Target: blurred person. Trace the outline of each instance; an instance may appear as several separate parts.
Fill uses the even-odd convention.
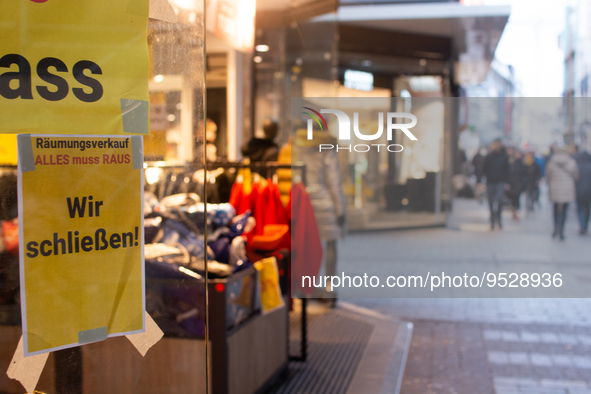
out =
[[[206,156],[208,162],[213,162],[217,161],[217,148],[215,144],[217,137],[218,125],[211,119],[207,118],[206,123]]]
[[[527,152],[524,157],[523,162],[524,171],[523,184],[523,190],[526,195],[526,212],[533,212],[535,202],[537,202],[539,197],[539,182],[541,178],[541,170],[535,159],[533,152]]]
[[[545,178],[546,176],[546,164],[547,162],[546,157],[543,152],[542,153],[536,154],[535,157],[535,161],[538,167],[539,165],[541,178]],[[538,192],[536,201],[538,208],[541,208],[541,204],[539,196],[540,196],[540,193]]]
[[[557,146],[553,149],[553,153],[546,167],[546,172],[549,188],[549,194],[550,200],[553,204],[554,228],[552,238],[559,236],[560,240],[564,240],[564,227],[569,203],[575,200],[576,196],[576,189],[575,185],[579,175],[577,164],[570,154],[567,146]]]
[[[482,183],[483,173],[485,157],[487,153],[486,148],[481,148],[472,159],[473,171],[476,178],[476,197],[479,201],[482,204],[485,191],[485,187]]]
[[[476,181],[477,183],[481,183],[482,181],[484,165],[485,157],[487,153],[486,149],[485,148],[481,148],[474,156],[472,160],[473,170],[474,174],[476,177]]]
[[[251,160],[251,162],[262,162],[277,161],[279,150],[279,146],[274,141],[278,132],[278,123],[270,119],[265,119],[262,126],[264,134],[264,138],[252,138],[251,140],[244,144],[241,150],[243,155]]]
[[[343,237],[346,231],[346,199],[343,192],[340,169],[336,150],[329,150],[318,153],[318,144],[337,144],[337,140],[327,132],[314,129],[314,135],[313,140],[307,140],[307,129],[298,129],[294,138],[292,148],[298,160],[306,163],[306,189],[309,195],[321,238],[326,243],[325,256],[325,276],[335,276],[337,267],[337,240]],[[330,306],[334,307],[336,303],[336,294],[333,298],[326,299]],[[329,283],[326,292],[333,291]]]
[[[215,142],[217,138],[217,132],[218,128],[216,123],[211,119],[207,117],[205,131],[203,128],[203,121],[197,122],[194,132],[195,132],[195,144],[194,148],[195,156],[195,161],[201,165],[205,164],[205,159],[209,162],[213,162],[217,161],[217,149],[215,145]],[[205,139],[205,156],[203,153],[203,147],[202,146]]]
[[[470,163],[468,160],[465,150],[461,149],[458,151],[460,163],[462,169],[462,173],[466,176],[470,176]]]
[[[542,155],[535,155],[535,161],[539,168],[540,168],[540,172],[541,178],[544,178],[545,176],[546,160],[544,156]]]
[[[523,190],[524,170],[521,152],[516,149],[512,149],[508,159],[509,163],[509,175],[506,190],[507,196],[511,202],[513,218],[513,220],[518,221],[519,219],[520,200]]]
[[[590,215],[591,195],[591,155],[586,151],[582,151],[574,156],[579,172],[579,177],[576,183],[576,198],[578,215],[580,227],[579,234],[583,235],[587,234]]]
[[[483,174],[486,178],[486,183],[488,198],[490,213],[491,230],[493,230],[496,222],[500,229],[502,228],[501,217],[503,201],[506,186],[509,179],[509,165],[508,156],[499,138],[491,142],[490,151],[485,158],[483,166]]]

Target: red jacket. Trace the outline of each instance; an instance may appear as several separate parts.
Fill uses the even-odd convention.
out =
[[[291,260],[291,283],[292,293],[301,293],[305,295],[313,293],[314,288],[308,285],[308,279],[306,279],[306,287],[302,288],[302,279],[305,275],[310,277],[310,282],[313,283],[313,279],[319,272],[322,263],[323,253],[322,245],[313,209],[308,195],[302,183],[299,183],[292,186],[291,193],[291,197],[288,207],[288,214],[290,215],[292,239],[291,240],[292,251]]]

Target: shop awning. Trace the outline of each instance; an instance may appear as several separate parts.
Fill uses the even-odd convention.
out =
[[[433,45],[426,37],[434,37],[451,40],[451,59],[454,63],[454,76],[456,84],[474,84],[482,82],[486,77],[497,46],[510,14],[510,6],[465,6],[458,3],[421,3],[417,4],[340,5],[336,16],[332,14],[319,17],[314,21],[337,21],[340,25],[356,28],[395,32],[401,40],[406,33],[406,39],[415,42],[400,42],[400,47],[414,47],[414,54],[405,59],[421,57],[427,61],[437,55],[437,51],[433,51]],[[380,48],[371,48],[372,42],[366,43],[369,51],[378,55],[384,55]],[[441,54],[445,53],[447,48],[442,48]]]

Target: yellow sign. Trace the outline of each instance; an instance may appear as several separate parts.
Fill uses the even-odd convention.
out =
[[[116,336],[142,332],[144,328],[143,201],[143,149],[141,136],[74,136],[18,135],[20,245],[21,301],[25,356],[71,347]]]
[[[126,134],[133,133],[147,134],[149,117],[148,86],[149,61],[147,43],[148,0],[109,0],[91,1],[69,0],[11,0],[1,2],[0,25],[0,133],[71,134]]]
[[[279,281],[279,272],[277,266],[277,262],[275,257],[269,257],[255,263],[254,265],[258,272],[259,276],[259,281],[261,292],[261,309],[263,314],[266,314],[284,305],[284,301],[281,292]]]
[[[0,165],[9,165],[16,166],[17,164],[16,135],[0,134]]]

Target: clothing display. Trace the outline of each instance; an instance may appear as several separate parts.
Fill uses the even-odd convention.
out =
[[[320,235],[316,222],[312,205],[309,197],[304,186],[300,183],[293,185],[291,192],[291,199],[288,206],[290,215],[292,238],[292,287],[294,291],[301,291],[303,295],[308,295],[312,293],[314,289],[302,289],[300,277],[309,276],[313,277],[318,275],[322,263],[323,251]]]
[[[292,177],[291,169],[277,169],[276,173],[278,178],[278,186],[280,193],[282,202],[284,206],[287,206],[291,189]],[[292,148],[291,145],[291,137],[288,142],[280,149],[277,161],[281,164],[285,164],[290,165],[291,163]]]
[[[225,277],[231,275],[230,256],[242,256],[239,252],[231,250],[241,247],[240,242],[233,243],[234,239],[242,236],[250,217],[250,212],[236,216],[234,208],[229,203],[219,204],[207,204],[207,215],[205,211],[205,204],[195,201],[190,194],[184,195],[167,196],[149,211],[145,222],[146,260],[147,264],[166,262],[170,264],[181,265],[194,271],[199,275],[204,275],[204,261],[206,254],[209,262],[209,277]],[[180,259],[169,256],[165,257],[161,256],[157,259],[149,258],[150,254],[148,248],[153,248],[152,244],[160,244],[175,248],[186,255],[187,259]],[[204,237],[200,229],[207,227],[210,234],[206,246]],[[149,196],[145,200],[150,202],[153,196]]]
[[[264,235],[266,226],[271,225],[281,225],[288,226],[288,213],[281,201],[280,193],[277,185],[270,180],[253,183],[249,194],[244,183],[235,183],[231,193],[230,204],[236,208],[236,212],[239,213],[250,210],[256,222],[256,225],[248,237],[250,243],[254,236]],[[290,235],[286,233],[279,244],[278,249],[285,248],[290,249]]]
[[[163,167],[147,167],[151,170],[156,170],[161,172],[155,181],[148,178],[145,183],[145,190],[151,192],[160,200],[165,197],[177,194],[193,193],[198,195],[201,201],[205,200],[203,195],[204,189],[205,174],[203,170],[193,170],[185,166],[174,166],[169,168]],[[208,187],[207,192],[207,201],[213,203],[221,202],[219,196],[219,192],[217,187]],[[209,182],[214,182],[218,174],[210,172],[206,175]],[[146,170],[146,177],[149,172]]]
[[[183,306],[196,304],[199,297],[197,289],[202,289],[205,276],[205,256],[208,262],[208,277],[213,280],[218,279],[228,280],[253,267],[253,263],[272,257],[276,258],[276,267],[290,267],[288,262],[291,245],[289,220],[291,212],[283,205],[277,184],[260,176],[248,168],[240,169],[231,190],[228,203],[204,204],[202,195],[185,187],[182,193],[167,195],[166,191],[177,191],[182,189],[170,186],[174,178],[184,177],[188,184],[203,177],[204,171],[196,175],[185,168],[180,176],[177,168],[171,168],[170,174],[163,170],[159,178],[166,180],[167,189],[157,188],[154,193],[146,190],[144,200],[145,222],[144,226],[147,288],[147,310],[156,315],[155,320],[163,327],[166,334],[181,337],[199,336],[202,331],[204,315],[200,308],[191,309]],[[243,279],[238,291],[228,300],[226,316],[235,326],[261,307],[262,291],[255,286],[256,282]],[[281,281],[279,272],[284,272],[283,268],[272,271],[277,277],[272,282],[277,284],[277,290],[281,293],[288,290],[279,288]],[[163,310],[157,306],[172,304],[180,306],[175,311]],[[181,291],[175,283],[184,283],[195,290]],[[321,244],[316,230],[316,240],[306,240],[310,245]],[[300,200],[304,199],[301,194],[306,193],[303,187],[296,194]],[[207,181],[215,184],[217,178],[211,178]],[[207,227],[207,243],[203,233]],[[314,273],[318,273],[319,264]],[[314,235],[313,231],[306,236]]]

